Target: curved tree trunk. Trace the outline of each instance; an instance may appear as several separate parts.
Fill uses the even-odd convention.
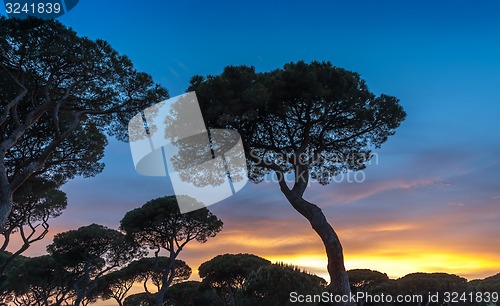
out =
[[[3,232],[13,205],[13,193],[10,187],[9,181],[6,175],[6,168],[2,161],[0,163],[0,232]]]
[[[328,260],[327,268],[331,281],[329,285],[329,291],[335,295],[350,296],[350,286],[346,270],[345,270],[342,246],[338,237],[334,230],[327,220],[321,209],[316,205],[304,200],[302,197],[295,195],[293,191],[285,192],[285,195],[292,206],[309,221],[313,229],[321,238],[325,248]],[[347,305],[350,303],[342,304],[343,305]]]
[[[307,186],[309,177],[308,168],[298,165],[295,170],[295,183],[292,189],[289,188],[285,181],[283,173],[277,173],[281,190],[291,205],[296,210],[308,220],[314,230],[322,240],[325,248],[328,261],[327,269],[331,280],[328,288],[330,293],[349,298],[351,293],[348,276],[344,266],[343,249],[339,239],[333,228],[328,222],[321,209],[316,205],[305,200],[303,196]],[[353,305],[349,302],[344,303],[342,302],[335,305]]]
[[[155,301],[149,306],[160,306],[164,304],[166,294],[174,278],[175,274],[175,260],[177,256],[178,253],[175,252],[171,250],[170,253],[169,259],[169,263],[168,265],[163,272],[162,278],[162,282],[160,290],[156,293]]]

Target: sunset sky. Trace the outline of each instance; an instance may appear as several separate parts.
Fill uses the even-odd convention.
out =
[[[363,183],[343,181],[326,186],[310,185],[305,197],[322,208],[339,235],[344,247],[347,269],[366,268],[382,271],[395,278],[413,272],[447,272],[461,275],[469,279],[483,278],[500,272],[500,6],[499,0],[471,1],[250,1],[118,1],[82,0],[75,9],[59,19],[82,35],[106,40],[121,53],[128,55],[139,69],[150,74],[174,96],[185,93],[191,75],[219,74],[226,65],[254,65],[259,72],[275,69],[290,61],[331,61],[334,65],[360,73],[372,92],[398,96],[408,116],[396,133],[377,151],[378,159],[364,171]],[[252,253],[274,261],[293,263],[326,278],[326,259],[321,241],[304,218],[291,207],[274,183],[248,184],[237,195],[208,208],[224,221],[223,231],[205,244],[190,243],[180,255],[194,270],[203,262],[223,253]],[[145,177],[135,172],[128,144],[112,140],[106,151],[104,172],[93,178],[73,180],[63,187],[69,198],[68,209],[51,223],[51,231],[45,240],[31,247],[27,255],[42,255],[55,233],[94,223],[116,228],[125,213],[153,198],[173,194],[169,178]]]

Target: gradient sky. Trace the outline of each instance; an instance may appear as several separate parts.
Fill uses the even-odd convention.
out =
[[[254,1],[250,2],[228,1],[122,1],[118,2],[82,0],[76,8],[59,19],[82,35],[108,40],[115,49],[131,58],[138,69],[149,73],[174,96],[184,92],[192,75],[219,74],[226,65],[252,64],[259,71],[271,70],[291,61],[304,60],[330,61],[340,67],[359,72],[373,92],[393,95],[399,98],[408,115],[407,119],[377,154],[379,160],[364,171],[366,179],[363,183],[335,183],[325,186],[311,185],[306,195],[307,199],[321,206],[343,242],[347,268],[367,268],[379,270],[394,278],[418,271],[455,273],[470,279],[485,277],[500,272],[500,112],[500,4],[499,0],[477,1],[328,1],[323,2],[287,1]],[[254,184],[250,183],[235,196],[209,208],[225,222],[224,230],[215,238],[202,245],[191,243],[180,256],[195,270],[200,264],[218,254],[248,252],[273,260],[294,263],[326,278],[326,260],[321,242],[305,220],[286,201],[275,183]],[[28,255],[41,255],[55,233],[95,222],[115,228],[125,213],[151,199],[173,193],[168,178],[143,177],[135,173],[127,144],[111,140],[105,156],[106,170],[94,178],[73,180],[63,187],[69,198],[69,206],[62,216],[52,222],[51,232],[46,239],[29,250]]]

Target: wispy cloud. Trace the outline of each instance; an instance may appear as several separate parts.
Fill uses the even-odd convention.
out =
[[[180,76],[180,74],[173,68],[169,67],[169,71],[177,78],[181,77]]]
[[[189,68],[182,62],[178,60],[176,62],[178,66],[184,70],[184,71],[188,72],[189,70]]]

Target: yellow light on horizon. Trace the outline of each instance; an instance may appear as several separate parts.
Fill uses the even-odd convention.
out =
[[[391,278],[396,279],[411,273],[421,272],[428,273],[443,272],[445,273],[456,274],[467,279],[482,278],[489,276],[490,271],[495,269],[499,270],[499,258],[469,254],[445,253],[430,249],[407,249],[400,253],[392,253],[388,251],[384,254],[366,254],[362,253],[345,255],[345,266],[347,270],[356,269],[367,269],[376,270],[386,274]],[[313,254],[281,255],[263,256],[273,262],[281,262],[299,267],[309,272],[324,278],[329,282],[329,276],[327,272],[327,259],[325,254]]]

